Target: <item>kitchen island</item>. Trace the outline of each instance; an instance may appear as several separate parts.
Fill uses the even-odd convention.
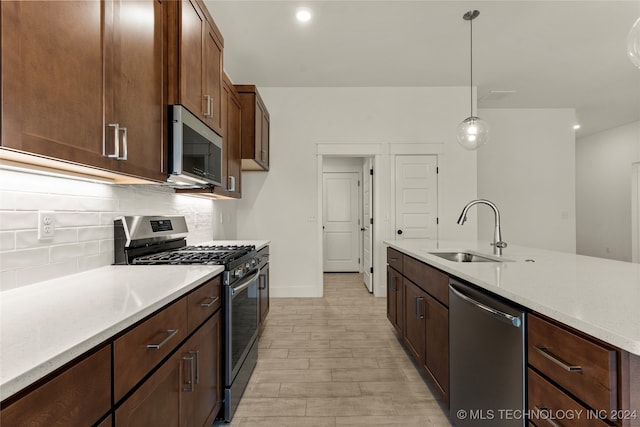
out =
[[[385,241],[388,246],[388,316],[407,348],[415,357],[447,403],[449,399],[448,345],[449,341],[449,302],[447,289],[448,280],[461,280],[488,294],[500,297],[523,308],[527,313],[527,334],[525,368],[527,372],[528,410],[533,411],[541,408],[572,409],[574,414],[597,414],[589,421],[598,421],[594,425],[640,425],[640,314],[638,307],[640,300],[640,265],[512,245],[503,250],[503,256],[494,255],[488,242],[428,240]],[[466,252],[491,259],[487,262],[456,262],[437,255],[447,253]]]

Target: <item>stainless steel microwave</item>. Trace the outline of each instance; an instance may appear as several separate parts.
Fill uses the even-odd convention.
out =
[[[198,118],[181,105],[173,105],[169,107],[170,122],[170,157],[170,175],[168,181],[174,184],[187,186],[222,185],[222,138]]]

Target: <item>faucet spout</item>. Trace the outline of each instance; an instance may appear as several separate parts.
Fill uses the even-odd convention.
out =
[[[502,241],[501,229],[500,222],[500,214],[498,209],[496,205],[492,202],[488,200],[484,199],[478,199],[470,202],[464,207],[462,212],[457,222],[458,224],[463,225],[467,218],[466,216],[469,208],[477,204],[484,204],[488,206],[493,210],[495,219],[494,232],[494,237],[492,245],[494,254],[498,255],[502,255],[502,249],[507,247],[507,243]]]

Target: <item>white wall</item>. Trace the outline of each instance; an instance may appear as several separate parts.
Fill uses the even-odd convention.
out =
[[[172,189],[156,186],[111,185],[4,170],[0,170],[0,291],[111,264],[113,260],[113,219],[120,215],[186,215],[189,231],[188,243],[200,243],[215,239],[232,239],[236,237],[236,201],[218,201],[174,194]],[[37,214],[38,210],[55,210],[56,222],[55,238],[47,241],[37,241]]]
[[[500,208],[503,240],[511,244],[575,253],[576,230],[575,197],[575,138],[572,126],[576,122],[574,109],[481,109],[478,114],[491,125],[491,140],[478,150],[478,196],[492,201]],[[468,219],[478,218],[478,239],[493,241],[494,217],[493,212],[485,206],[477,206],[477,212],[471,212]],[[508,257],[508,247],[503,253]]]
[[[632,164],[640,161],[640,121],[578,139],[576,146],[577,168],[577,250],[580,254],[626,261],[632,261],[632,219],[631,192]]]
[[[238,238],[271,239],[271,296],[318,296],[322,294],[321,271],[321,257],[318,227],[318,172],[317,143],[378,143],[387,148],[379,157],[384,166],[377,171],[381,185],[377,186],[378,197],[375,204],[381,208],[377,220],[384,224],[382,233],[378,233],[376,240],[393,238],[391,219],[390,171],[393,158],[390,146],[415,143],[442,143],[443,151],[439,158],[439,193],[440,237],[475,239],[476,227],[460,227],[455,223],[459,209],[476,195],[476,154],[459,148],[455,139],[458,122],[468,115],[468,88],[261,88],[260,92],[271,115],[270,171],[266,173],[256,172],[243,172],[243,198],[238,204]],[[377,258],[377,272],[384,271],[384,263]]]

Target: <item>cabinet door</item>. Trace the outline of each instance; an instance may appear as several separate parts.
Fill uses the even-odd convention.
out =
[[[222,113],[221,109],[222,89],[222,60],[223,50],[222,45],[216,32],[212,26],[207,22],[205,22],[205,28],[203,59],[203,82],[203,93],[205,101],[204,122],[218,133],[222,133]]]
[[[110,348],[108,345],[92,355],[85,358],[36,389],[13,403],[8,404],[4,401],[0,416],[0,426],[82,426],[91,425],[96,422],[109,411],[111,404],[111,357]]]
[[[183,389],[186,385],[184,380],[185,362],[182,358],[182,354],[178,352],[172,356],[165,362],[134,393],[125,400],[115,413],[115,427],[143,426],[166,427],[186,426],[187,414],[183,400]]]
[[[204,62],[203,58],[204,42],[203,34],[206,23],[205,18],[195,0],[183,0],[180,5],[180,32],[178,36],[180,47],[178,57],[180,71],[179,76],[179,96],[175,102],[183,105],[196,116],[203,118],[204,109],[203,86],[203,76]]]
[[[224,137],[228,140],[227,149],[227,175],[229,179],[234,181],[234,188],[228,188],[232,194],[232,197],[241,198],[241,118],[242,114],[240,101],[237,93],[230,83],[228,103],[228,110],[227,131]]]
[[[186,380],[185,394],[188,404],[188,425],[195,427],[210,426],[222,405],[223,385],[221,379],[222,362],[221,357],[221,312],[219,309],[187,342],[183,348],[182,356],[188,368]]]
[[[110,168],[115,161],[103,156],[103,98],[103,40],[101,28],[102,14],[100,2],[1,1],[0,6],[2,41],[1,53],[2,97],[2,146],[37,154],[103,168]]]
[[[258,278],[259,300],[259,309],[260,313],[259,318],[261,324],[266,320],[267,315],[269,311],[269,264],[266,264],[262,269],[260,274]]]
[[[261,114],[260,138],[258,147],[260,151],[258,156],[261,164],[265,170],[269,170],[269,153],[270,131],[270,121],[268,113],[266,109],[262,103],[258,104]]]
[[[424,367],[429,375],[433,380],[445,402],[448,403],[449,378],[449,343],[448,308],[443,305],[431,296],[427,294],[425,300],[425,304],[426,308],[425,313],[426,320],[425,329],[425,362]]]
[[[424,360],[425,336],[425,302],[427,295],[417,286],[408,280],[404,280],[404,341],[407,346],[418,362],[422,364]]]
[[[115,149],[115,141],[119,140],[119,153],[122,160],[117,162],[117,169],[122,172],[164,181],[167,175],[165,140],[166,117],[167,113],[164,100],[164,79],[163,64],[166,48],[163,35],[163,27],[165,23],[162,3],[157,0],[124,1],[118,0],[111,2],[105,2],[105,32],[107,39],[105,54],[105,82],[106,92],[105,103],[106,133],[105,138],[108,152],[113,153]]]
[[[388,266],[387,269],[387,316],[389,320],[399,333],[402,333],[400,328],[398,327],[400,323],[398,317],[402,317],[402,312],[398,310],[398,299],[402,300],[402,292],[399,287],[402,280],[402,276],[392,268]]]
[[[227,75],[223,74],[222,116],[223,130],[223,187],[215,187],[214,192],[227,197],[237,198],[241,198],[241,104],[236,90]]]

